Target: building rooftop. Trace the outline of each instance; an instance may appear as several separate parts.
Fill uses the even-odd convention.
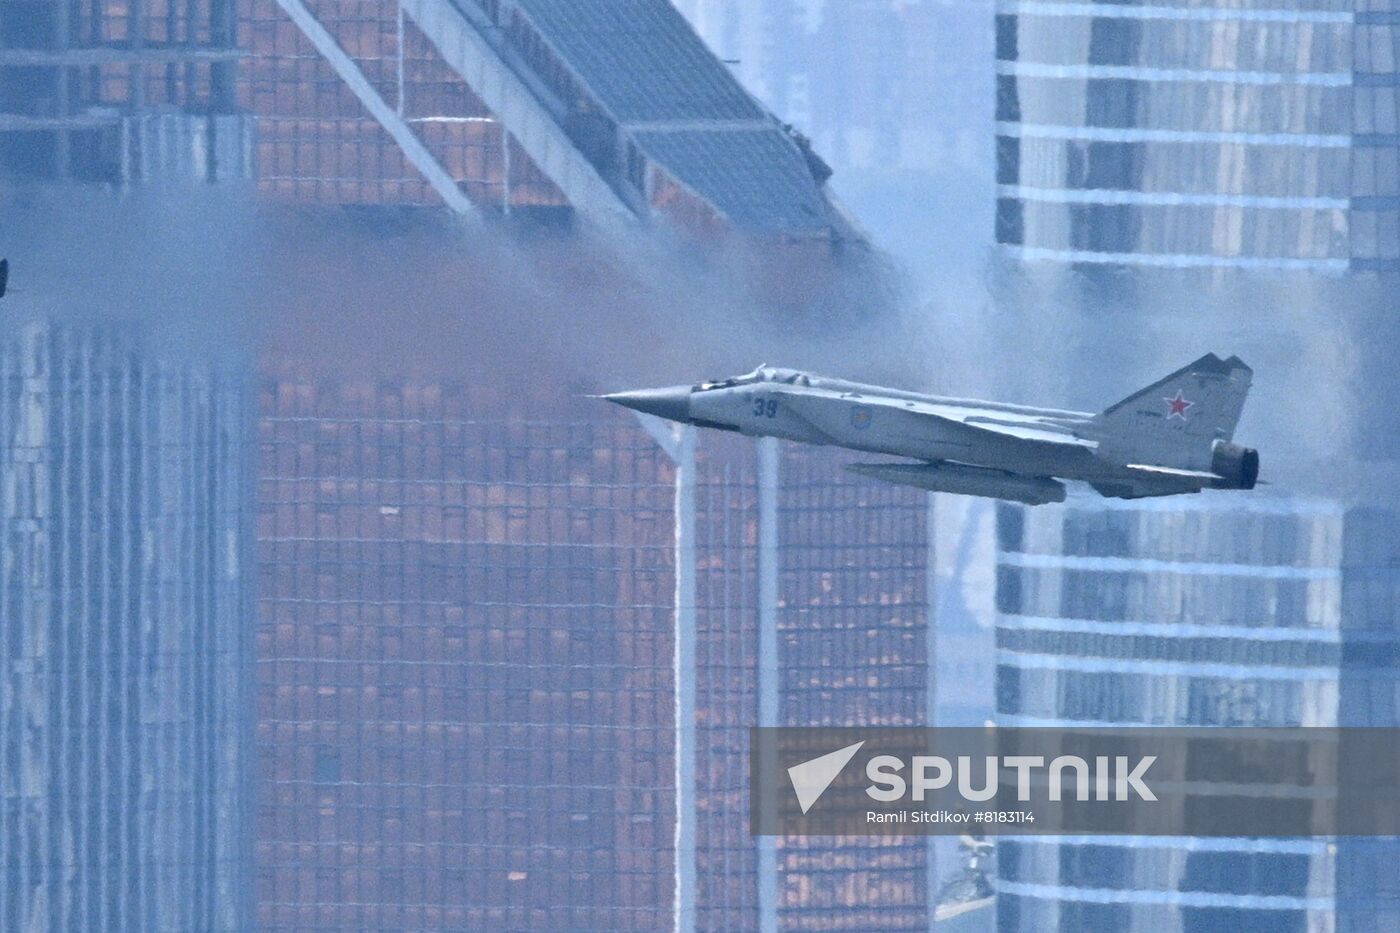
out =
[[[561,58],[612,117],[621,123],[731,120],[772,122],[772,118],[762,109],[698,37],[678,10],[666,0],[518,0],[517,4]]]
[[[587,96],[653,164],[740,229],[761,232],[813,234],[827,232],[851,233],[822,188],[830,170],[808,150],[806,143],[753,98],[668,0],[516,0],[515,4]]]
[[[633,134],[637,145],[685,187],[699,195],[741,229],[793,231],[832,227],[834,210],[818,186],[804,156],[792,139],[778,127],[726,129],[717,127],[680,130],[643,131]]]
[[[260,170],[273,190],[297,196],[309,187],[317,196],[393,204],[406,191],[415,204],[441,201],[457,213],[567,210],[608,228],[661,219],[703,235],[730,229],[759,236],[832,245],[862,241],[862,236],[824,190],[831,171],[802,137],[765,108],[714,54],[670,0],[403,0],[403,27],[387,12],[368,32],[358,7],[291,0],[256,0],[263,12],[253,19],[253,52],[244,84],[249,109],[260,115]],[[287,55],[299,62],[314,50],[324,59],[319,82],[335,74],[349,93],[309,103]],[[337,153],[379,146],[378,156],[348,165]],[[309,144],[323,148],[320,158],[294,158]],[[341,166],[342,177],[325,179],[325,163]],[[386,84],[385,62],[396,77]],[[288,26],[301,33],[282,40]]]

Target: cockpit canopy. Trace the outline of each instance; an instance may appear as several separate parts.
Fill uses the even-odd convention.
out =
[[[765,366],[759,367],[750,373],[725,379],[701,382],[694,387],[695,391],[704,391],[729,388],[765,382],[807,386],[811,384],[809,375],[797,370],[771,367]]]

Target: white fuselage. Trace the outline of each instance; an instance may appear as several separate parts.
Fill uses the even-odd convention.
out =
[[[1100,460],[1089,448],[1075,443],[1094,435],[1094,417],[1088,413],[938,397],[794,373],[790,382],[781,378],[731,385],[697,386],[689,396],[691,418],[698,424],[745,433],[929,461],[950,461],[1017,472],[1076,479],[1093,479],[1120,475],[1114,464]],[[999,436],[977,428],[976,423],[1023,428],[1033,439]]]

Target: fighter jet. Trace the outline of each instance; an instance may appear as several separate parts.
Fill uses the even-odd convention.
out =
[[[903,462],[854,463],[846,469],[877,480],[929,490],[1010,500],[1033,505],[1065,501],[1065,480],[1083,481],[1104,497],[1131,499],[1199,492],[1204,489],[1253,489],[1259,477],[1258,451],[1233,444],[1233,436],[1251,382],[1252,371],[1240,358],[1209,354],[1096,414],[927,395],[764,366],[746,375],[692,385],[614,393],[602,398],[634,410],[701,427],[906,458]]]

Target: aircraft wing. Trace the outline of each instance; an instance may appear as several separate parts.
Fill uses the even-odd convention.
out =
[[[1098,447],[1097,442],[1078,437],[1062,427],[1039,417],[970,406],[938,404],[929,402],[913,402],[896,399],[882,400],[866,398],[863,402],[897,410],[901,409],[959,424],[1001,437],[1033,443],[1061,445],[1093,451]]]
[[[1206,485],[1219,478],[1215,473],[1141,464],[1127,464],[1126,469],[1135,473],[1145,474],[1145,478],[1153,478],[1167,480],[1179,480],[1187,484]]]
[[[963,424],[999,435],[1021,440],[1072,446],[1092,451],[1098,448],[1097,442],[1078,437],[1068,432],[1051,427],[1039,425],[1032,421],[1019,422],[975,416],[959,419]]]
[[[1124,468],[1129,475],[1126,481],[1091,482],[1091,486],[1103,495],[1115,498],[1131,499],[1160,497],[1199,492],[1203,489],[1215,485],[1221,479],[1215,473],[1143,464],[1128,464]]]

